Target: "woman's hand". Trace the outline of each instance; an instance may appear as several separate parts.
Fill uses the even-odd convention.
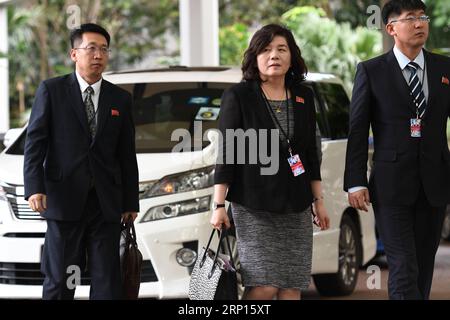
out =
[[[315,215],[315,220],[320,228],[322,229],[320,230],[325,230],[329,229],[330,225],[330,220],[325,207],[322,198],[321,200],[315,201],[313,204],[313,211]]]
[[[230,228],[230,223],[226,209],[222,207],[223,208],[218,208],[214,211],[212,216],[210,222],[214,229],[221,230],[223,224],[225,224],[226,229]]]

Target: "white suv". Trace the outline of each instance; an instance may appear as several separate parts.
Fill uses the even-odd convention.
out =
[[[209,220],[211,213],[216,136],[204,132],[216,127],[221,95],[225,89],[241,80],[241,73],[239,69],[221,67],[207,68],[174,67],[165,69],[107,73],[103,77],[132,93],[135,102],[133,113],[136,129],[136,147],[139,170],[140,194],[140,213],[136,222],[139,246],[144,258],[141,280],[140,297],[173,298],[186,297],[191,272],[196,259],[199,247],[205,245],[211,230]],[[340,80],[333,75],[309,73],[306,83],[315,91],[318,127],[322,138],[322,175],[326,205],[331,221],[331,228],[326,231],[314,230],[313,269],[314,281],[320,293],[326,295],[350,294],[355,287],[359,267],[365,264],[375,255],[376,244],[373,212],[360,213],[348,206],[342,187],[348,123],[348,112],[349,100]],[[0,297],[11,298],[41,298],[43,277],[39,270],[46,228],[46,224],[37,213],[31,211],[24,199],[23,176],[23,151],[26,131],[25,127],[0,155]],[[76,291],[76,298],[86,298],[89,294],[88,285],[88,271]],[[182,146],[184,152],[175,152]]]

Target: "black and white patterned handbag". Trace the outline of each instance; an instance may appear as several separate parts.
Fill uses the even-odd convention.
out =
[[[206,248],[202,247],[200,251],[192,273],[189,285],[189,291],[188,295],[191,300],[238,300],[236,271],[226,230],[220,231],[213,229]],[[209,248],[215,231],[219,233],[220,238],[216,252]],[[223,239],[227,243],[229,256],[220,252],[224,243]]]

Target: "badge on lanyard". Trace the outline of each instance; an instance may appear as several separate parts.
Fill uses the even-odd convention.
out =
[[[410,125],[411,133],[411,137],[418,138],[422,137],[421,136],[421,119],[419,118],[412,118],[414,119],[410,119]]]
[[[288,161],[291,168],[292,172],[295,177],[300,175],[304,173],[305,171],[304,167],[300,159],[298,154],[296,154],[288,158]]]

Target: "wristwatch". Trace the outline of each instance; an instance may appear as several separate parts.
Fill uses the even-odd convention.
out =
[[[215,210],[219,208],[224,208],[225,206],[225,204],[219,204],[215,202],[214,201],[213,208]]]

